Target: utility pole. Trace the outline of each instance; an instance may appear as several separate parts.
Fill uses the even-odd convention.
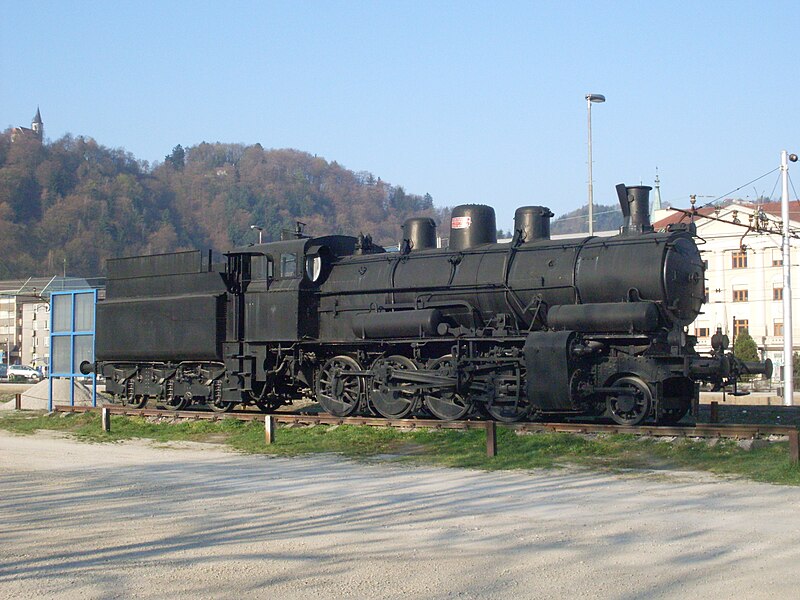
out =
[[[789,200],[788,185],[788,161],[796,162],[798,159],[796,154],[788,155],[784,149],[781,153],[781,171],[782,185],[781,210],[783,225],[782,245],[783,271],[783,326],[784,348],[784,384],[783,405],[788,406],[793,406],[793,342],[792,319],[791,270]]]

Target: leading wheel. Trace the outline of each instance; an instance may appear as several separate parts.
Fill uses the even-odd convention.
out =
[[[608,412],[614,421],[620,425],[633,426],[639,425],[649,417],[653,405],[652,393],[648,385],[641,378],[634,376],[622,377],[614,383],[614,388],[622,388],[620,393],[608,396],[607,401]]]
[[[318,374],[316,386],[316,399],[325,411],[337,417],[346,417],[354,413],[359,407],[363,395],[364,387],[361,377],[352,373],[362,371],[358,362],[350,356],[340,355],[328,360],[323,366]]]
[[[369,400],[375,410],[381,415],[387,418],[394,419],[404,418],[414,411],[418,403],[418,395],[412,384],[403,382],[391,381],[392,372],[404,370],[418,370],[413,361],[404,356],[396,355],[378,359],[373,363],[371,371],[372,377],[369,394]]]
[[[529,417],[532,408],[524,401],[518,401],[516,397],[504,396],[495,398],[491,404],[486,406],[486,412],[493,418],[498,421],[510,423],[519,421]]]
[[[531,412],[531,407],[522,393],[524,389],[519,390],[519,395],[503,395],[497,390],[509,390],[513,393],[519,386],[523,386],[524,378],[516,368],[511,371],[501,374],[496,374],[486,378],[484,382],[486,389],[484,396],[486,400],[485,411],[490,417],[498,421],[511,423],[527,418]]]
[[[451,390],[434,388],[425,394],[425,406],[435,417],[447,421],[456,420],[466,417],[472,410],[473,406],[472,401]],[[457,377],[457,369],[456,360],[449,354],[434,361],[428,366],[428,370],[437,371],[437,375],[453,378]]]
[[[688,402],[686,405],[678,408],[663,409],[659,421],[663,424],[670,425],[678,423],[688,412],[690,407]]]

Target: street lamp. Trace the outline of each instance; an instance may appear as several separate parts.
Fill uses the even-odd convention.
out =
[[[587,94],[585,97],[587,101],[588,123],[588,203],[589,235],[593,235],[593,193],[592,170],[592,137],[591,114],[591,109],[592,103],[601,103],[605,102],[605,97],[600,94]]]
[[[260,245],[262,242],[262,236],[263,228],[259,226],[255,225],[250,225],[251,230],[257,230],[258,232],[258,241]]]

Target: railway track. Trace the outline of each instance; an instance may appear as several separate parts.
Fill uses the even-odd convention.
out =
[[[279,413],[268,414],[240,411],[221,413],[198,411],[175,411],[156,409],[136,409],[119,406],[94,407],[84,406],[56,405],[53,412],[66,413],[100,412],[105,409],[108,415],[120,415],[146,417],[157,417],[190,420],[216,420],[231,418],[243,421],[266,421],[269,429],[279,424],[324,425],[353,425],[404,428],[451,429],[457,430],[480,429],[487,431],[487,451],[492,456],[496,453],[495,422],[482,420],[445,421],[434,419],[391,419],[364,417],[338,417],[327,414]],[[631,427],[611,424],[548,422],[501,423],[501,426],[521,432],[555,432],[585,434],[599,433],[622,434],[657,437],[749,439],[767,436],[784,436],[788,439],[790,458],[795,463],[800,462],[800,431],[797,426],[761,424],[708,424]]]

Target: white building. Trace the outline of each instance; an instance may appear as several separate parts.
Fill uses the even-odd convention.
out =
[[[698,350],[710,350],[710,337],[718,327],[733,341],[736,334],[746,329],[753,338],[764,358],[770,358],[776,367],[773,380],[782,379],[783,353],[783,284],[781,234],[781,209],[779,202],[758,205],[733,203],[723,207],[701,208],[696,218],[698,242],[706,268],[706,302],[703,307],[703,312],[689,328],[689,333],[698,336]],[[796,287],[792,295],[793,333],[794,351],[800,350],[800,287]],[[657,230],[679,221],[688,222],[690,218],[683,213],[672,211],[658,211],[654,225]],[[791,248],[792,279],[800,285],[795,267],[800,263],[800,240],[793,240],[797,244]],[[800,231],[800,208],[795,201],[790,209],[791,229]]]
[[[25,303],[37,301],[37,298],[27,295],[0,295],[0,353],[3,363],[12,364],[17,364],[21,361],[22,331],[22,311]]]
[[[49,363],[49,304],[50,294],[55,291],[90,289],[99,285],[100,281],[89,281],[83,278],[65,277],[33,277],[21,280],[0,281],[0,351],[3,363],[31,365],[45,369]]]
[[[50,330],[49,326],[50,308],[49,302],[41,301],[22,304],[21,345],[21,364],[33,366],[35,368],[41,368],[45,373],[49,365],[50,349]]]

